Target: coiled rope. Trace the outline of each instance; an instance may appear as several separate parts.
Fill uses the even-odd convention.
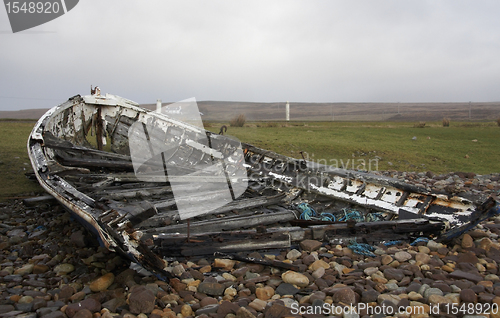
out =
[[[350,249],[356,254],[365,256],[370,257],[376,257],[376,255],[372,252],[376,250],[376,248],[368,244],[364,243],[358,243],[355,241],[351,241],[349,246],[347,247]]]
[[[322,213],[318,215],[315,210],[306,203],[300,203],[297,207],[301,212],[300,219],[305,220],[310,220],[327,221],[334,222],[337,220],[336,219],[334,215],[330,213]]]

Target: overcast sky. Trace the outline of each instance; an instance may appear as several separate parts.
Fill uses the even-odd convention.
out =
[[[500,101],[500,1],[421,1],[390,0],[344,1],[268,1],[183,1],[81,0],[75,8],[59,18],[37,27],[13,35],[4,6],[0,8],[0,110],[51,107],[76,94],[88,94],[91,84],[100,86],[102,92],[116,94],[141,103],[154,103],[158,98],[172,102],[192,97],[201,100],[273,102],[278,101],[323,102],[427,102]]]

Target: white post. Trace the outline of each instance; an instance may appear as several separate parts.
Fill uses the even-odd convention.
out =
[[[156,112],[161,113],[162,102],[161,99],[157,99],[156,110]]]
[[[288,101],[287,100],[286,107],[286,121],[290,121],[290,106]]]
[[[471,101],[469,101],[469,120],[471,120]]]

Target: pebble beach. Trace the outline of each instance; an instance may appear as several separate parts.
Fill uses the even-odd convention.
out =
[[[345,245],[333,245],[308,239],[290,249],[270,252],[256,251],[247,256],[290,263],[299,266],[297,271],[213,257],[169,260],[168,270],[173,278],[168,281],[163,281],[130,265],[130,261],[101,247],[93,235],[73,219],[71,215],[58,205],[24,206],[21,200],[0,203],[0,317],[51,318],[136,318],[212,317],[216,318],[293,317],[500,317],[500,241],[500,216],[492,218],[447,245],[437,242],[431,238],[417,242],[400,242],[390,246],[382,245],[374,246],[374,256],[370,257],[356,254]],[[489,197],[498,195],[500,190],[500,174],[484,175],[457,172],[442,175],[388,171],[379,174],[399,179],[434,192],[461,196],[479,204]]]

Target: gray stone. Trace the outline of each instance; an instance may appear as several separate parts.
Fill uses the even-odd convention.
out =
[[[432,240],[429,240],[427,244],[427,247],[432,251],[436,251],[440,248],[444,246],[440,243],[438,243]]]
[[[400,262],[404,262],[408,260],[412,259],[412,257],[410,253],[403,251],[401,251],[394,254],[394,258]]]
[[[287,256],[287,259],[294,261],[300,257],[301,257],[302,253],[299,251],[295,249],[292,249],[291,251],[287,253],[286,258]]]
[[[321,267],[319,267],[319,268],[315,270],[312,274],[312,277],[316,279],[321,278],[323,275],[324,277],[325,272],[325,268]]]
[[[0,314],[7,313],[15,310],[15,307],[12,305],[0,305]]]
[[[398,281],[401,281],[405,276],[403,270],[392,268],[386,268],[383,272],[385,278],[389,280],[394,279]]]
[[[385,284],[385,285],[388,291],[394,291],[398,289],[400,287],[397,284],[393,283],[389,283]]]
[[[455,285],[452,285],[450,286],[452,293],[460,293],[462,289],[459,287]]]
[[[322,307],[324,303],[324,301],[320,299],[314,299],[312,302],[312,307],[317,307],[322,308]]]
[[[17,308],[15,309],[23,312],[31,312],[33,309],[33,303],[17,303],[15,307]]]
[[[175,268],[172,269],[172,273],[175,275],[180,277],[185,271],[184,267],[180,264],[173,267]]]
[[[33,310],[37,311],[36,310],[47,306],[47,301],[45,299],[39,298],[35,298],[33,301]]]
[[[425,290],[424,295],[423,293],[424,298],[428,298],[432,295],[444,296],[443,295],[443,291],[441,289],[437,288],[429,288]]]
[[[429,287],[430,289],[430,286],[426,284],[422,284],[424,285],[421,285],[417,292],[421,295],[424,295],[424,293]]]
[[[221,296],[224,294],[225,286],[219,283],[206,282],[202,282],[198,287],[198,292],[213,296]]]
[[[213,313],[217,313],[218,307],[219,309],[219,304],[211,304],[197,310],[196,309],[196,314],[197,316],[205,314],[206,315],[212,314]]]
[[[259,277],[261,276],[257,273],[252,272],[248,271],[247,271],[244,276],[246,281],[247,280],[253,279]]]
[[[23,281],[23,277],[20,275],[6,275],[8,276],[4,276],[3,279],[6,282],[14,282],[18,283],[22,281]]]
[[[36,310],[37,316],[40,317],[44,316],[55,311],[57,311],[60,309],[57,307],[45,307],[43,308],[39,308],[41,309]]]
[[[448,274],[450,278],[460,279],[464,279],[477,283],[483,280],[484,279],[480,276],[472,273],[468,273],[460,270],[456,270],[453,272]]]
[[[2,314],[2,318],[6,318],[15,317],[19,315],[23,314],[23,312],[18,310],[15,310],[4,314]]]
[[[361,298],[361,302],[364,303],[376,302],[380,293],[375,290],[372,289],[372,290],[363,291]]]
[[[67,318],[65,314],[58,310],[56,311],[54,311],[45,315],[41,316],[41,318]]]
[[[294,295],[299,292],[299,289],[298,289],[291,284],[286,283],[282,283],[276,288],[275,293],[279,295]]]

